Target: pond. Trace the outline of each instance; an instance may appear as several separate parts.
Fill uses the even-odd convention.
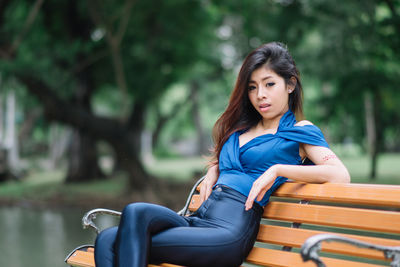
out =
[[[74,248],[83,244],[93,244],[95,237],[94,231],[88,230],[83,230],[81,223],[81,219],[86,210],[76,208],[54,209],[34,209],[27,207],[0,207],[0,231],[1,235],[0,240],[0,266],[15,267],[65,267],[67,266],[63,261],[66,255]],[[98,219],[98,224],[103,228],[116,224],[115,219],[104,216]]]

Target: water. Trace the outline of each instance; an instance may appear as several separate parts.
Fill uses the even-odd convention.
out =
[[[81,217],[87,210],[75,209],[53,209],[49,210],[18,207],[0,207],[0,266],[5,267],[65,267],[67,266],[63,261],[66,255],[74,248],[83,244],[93,244],[95,237],[94,231],[88,230],[83,230],[81,224]],[[112,225],[116,223],[113,218],[103,216],[98,219],[98,224],[104,228]]]

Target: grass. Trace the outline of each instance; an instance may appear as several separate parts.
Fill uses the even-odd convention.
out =
[[[162,177],[175,180],[182,181],[188,180],[196,175],[200,175],[205,172],[205,168],[207,163],[206,159],[199,157],[188,157],[186,158],[157,159],[153,162],[151,164],[147,164],[147,170],[154,175],[158,177]]]
[[[347,156],[340,157],[350,172],[353,183],[364,183],[387,184],[400,184],[400,154],[396,154],[382,154],[378,159],[377,176],[375,180],[371,180],[368,178],[370,170],[369,158],[365,155],[357,156]]]
[[[64,170],[60,169],[51,171],[41,171],[36,169],[30,171],[28,176],[20,182],[12,181],[4,183],[0,185],[0,199],[15,200],[27,199],[31,200],[48,201],[60,197],[68,201],[73,201],[82,197],[118,198],[125,191],[127,182],[126,177],[120,176],[107,180],[69,184],[63,184]],[[378,161],[378,167],[377,180],[368,180],[369,168],[370,170],[368,157],[364,155],[358,156],[342,156],[341,158],[351,174],[353,183],[399,184],[400,184],[400,154],[382,154]],[[146,166],[149,172],[159,177],[181,181],[186,181],[195,177],[199,177],[204,173],[205,159],[200,157],[191,158],[158,159]]]
[[[44,171],[31,171],[28,176],[21,181],[10,181],[0,185],[0,198],[8,200],[24,200],[47,201],[52,201],[60,197],[64,199],[64,201],[72,202],[81,197],[99,196],[107,198],[119,197],[124,191],[126,183],[126,179],[123,177],[113,177],[113,179],[78,183],[66,184],[62,181],[65,175],[64,171],[59,169],[60,170]]]
[[[11,181],[3,183],[0,187],[0,196],[7,197],[20,197],[35,196],[35,191],[40,191],[40,196],[45,197],[46,194],[52,194],[48,191],[44,191],[40,190],[42,187],[51,188],[55,185],[61,184],[63,175],[62,171],[58,170],[53,171],[33,172],[25,179],[24,178],[22,182],[18,181]]]
[[[369,180],[370,164],[368,156],[357,153],[357,155],[347,155],[344,153],[343,155],[339,155],[341,159],[350,172],[353,183],[364,183],[387,184],[400,184],[400,153],[390,153],[382,154],[378,159],[377,176],[375,180]],[[148,170],[156,176],[169,177],[179,180],[186,180],[192,178],[194,173],[204,173],[206,160],[200,157],[194,158],[162,159],[155,160],[155,162],[148,166]]]

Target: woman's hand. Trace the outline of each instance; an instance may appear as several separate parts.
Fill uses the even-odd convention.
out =
[[[277,177],[277,165],[273,165],[256,180],[253,184],[245,204],[245,209],[246,211],[252,208],[255,199],[257,199],[257,201],[261,201],[268,189],[270,189],[274,182]]]
[[[212,188],[215,184],[218,179],[218,165],[211,166],[208,170],[205,178],[201,184],[200,191],[200,204],[207,200],[210,195],[212,191]]]

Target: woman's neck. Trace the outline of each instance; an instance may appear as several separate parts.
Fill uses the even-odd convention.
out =
[[[279,119],[277,120],[263,120],[265,119],[261,120],[260,121],[257,126],[259,129],[264,131],[275,130],[279,127]]]
[[[264,119],[266,118],[261,119],[257,126],[262,129],[266,131],[274,129],[278,129],[279,125],[281,119],[285,113],[283,113],[279,115],[272,119]]]

